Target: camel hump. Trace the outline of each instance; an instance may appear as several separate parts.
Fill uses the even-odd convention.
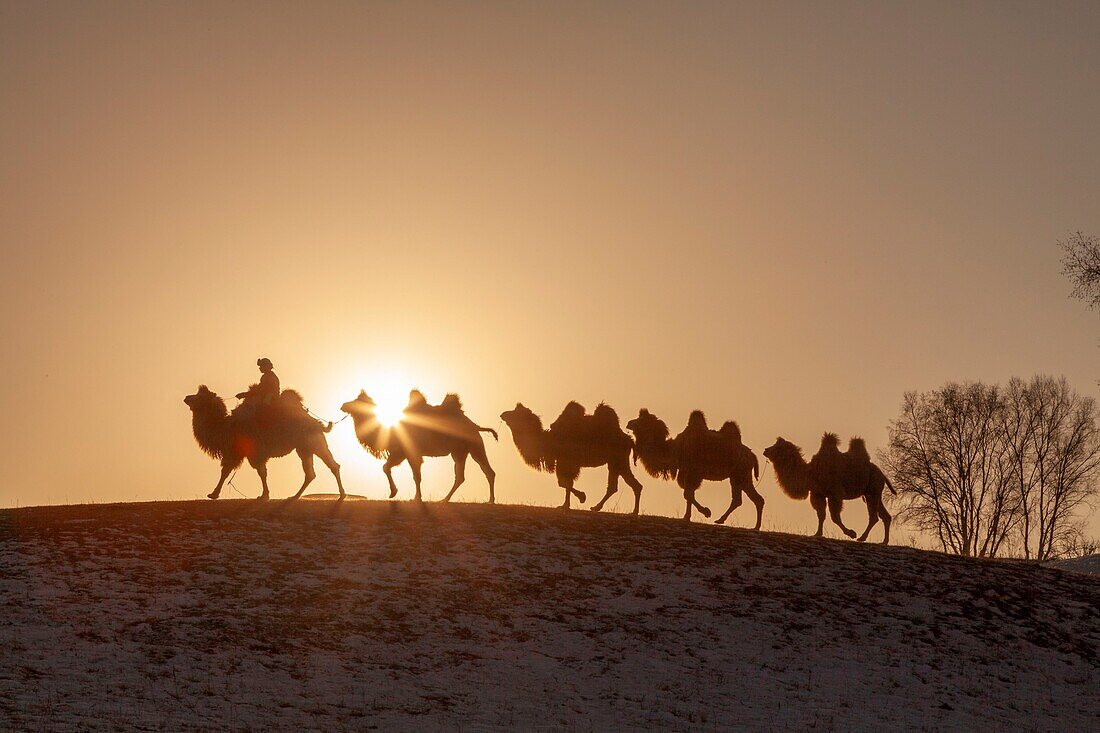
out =
[[[726,421],[718,431],[723,435],[730,438],[735,444],[742,444],[742,435],[738,424],[734,421]]]
[[[825,432],[821,440],[821,451],[834,451],[839,452],[840,439],[836,433]]]
[[[297,390],[291,389],[285,389],[280,393],[280,398],[289,402],[293,402],[300,405],[304,402],[302,395]]]
[[[605,403],[600,403],[593,412],[594,422],[602,426],[612,426],[618,429],[620,424],[618,416],[614,409]]]
[[[584,416],[587,412],[586,408],[578,402],[571,400],[564,408],[561,414],[562,417],[571,417]]]
[[[704,412],[700,410],[695,410],[690,413],[687,425],[688,428],[700,429],[704,430],[708,429],[706,418]]]
[[[550,431],[559,432],[563,430],[575,429],[582,423],[587,411],[581,404],[575,401],[570,401],[565,407],[559,416],[550,426]]]
[[[870,463],[870,457],[864,440],[860,437],[854,437],[850,439],[847,453],[853,457],[866,462]]]
[[[448,393],[439,405],[443,411],[455,414],[461,414],[463,411],[463,407],[459,396],[455,393]]]

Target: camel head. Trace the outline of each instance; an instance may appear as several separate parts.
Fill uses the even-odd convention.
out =
[[[376,402],[363,391],[362,389],[356,398],[341,405],[341,411],[352,416],[353,420],[357,421],[371,418],[375,415],[377,408]]]
[[[669,433],[667,426],[664,422],[645,408],[641,408],[637,417],[627,422],[625,427],[634,434],[637,439],[647,441],[651,439],[660,440],[667,438]]]
[[[191,409],[193,434],[201,449],[216,460],[222,458],[226,446],[225,433],[228,411],[224,401],[204,385],[200,385],[195,394],[184,397],[184,403]]]
[[[794,444],[786,440],[781,437],[777,437],[776,442],[763,451],[764,456],[775,465],[780,466],[785,466],[797,463],[803,461],[802,451]]]
[[[775,443],[764,450],[763,454],[775,467],[777,482],[782,490],[788,497],[798,500],[802,500],[808,497],[812,482],[808,474],[809,467],[804,458],[801,449],[792,443],[778,436]]]
[[[504,420],[504,424],[515,434],[519,430],[521,434],[525,431],[536,431],[541,434],[542,428],[542,421],[536,413],[532,413],[530,408],[517,401],[516,406],[500,414],[500,419]]]
[[[666,423],[645,408],[641,408],[637,417],[627,422],[625,427],[635,435],[635,447],[633,451],[634,463],[640,458],[647,473],[656,478],[672,479],[677,475],[676,465],[670,452],[669,430]]]
[[[541,420],[535,413],[521,403],[517,403],[514,409],[500,413],[500,417],[508,426],[512,433],[513,440],[525,463],[529,466],[538,470],[549,472],[553,472],[555,465],[555,459],[546,453],[545,437]]]
[[[200,385],[195,394],[189,395],[184,398],[184,403],[195,413],[208,411],[212,409],[225,415],[226,411],[224,402],[218,395],[214,393],[205,385]]]
[[[341,405],[341,411],[351,416],[354,424],[354,431],[359,442],[365,448],[376,458],[381,458],[387,455],[391,431],[380,423],[377,417],[377,403],[362,390],[356,398]]]

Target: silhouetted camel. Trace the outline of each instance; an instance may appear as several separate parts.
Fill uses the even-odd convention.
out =
[[[734,421],[726,422],[719,431],[708,430],[702,411],[692,412],[686,429],[675,439],[670,439],[667,425],[643,407],[636,418],[627,423],[627,429],[634,433],[636,442],[635,460],[640,458],[646,471],[655,478],[674,479],[683,491],[686,504],[685,519],[690,519],[693,505],[709,518],[711,512],[694,498],[703,480],[721,481],[729,480],[731,488],[731,503],[725,513],[716,521],[721,525],[742,502],[742,494],[747,493],[757,509],[756,529],[760,528],[764,503],[763,497],[756,491],[754,479],[759,477],[759,465],[755,454],[742,443],[740,429]]]
[[[397,488],[392,476],[392,469],[408,460],[415,482],[415,501],[421,501],[421,467],[425,457],[451,456],[455,465],[455,477],[453,485],[443,501],[449,501],[464,480],[467,456],[472,456],[485,475],[489,485],[489,503],[495,503],[495,473],[488,460],[480,432],[488,432],[497,440],[496,430],[478,426],[464,414],[458,395],[448,394],[439,406],[428,405],[419,392],[414,390],[409,405],[397,425],[390,427],[384,425],[376,418],[376,403],[362,390],[357,398],[342,405],[341,410],[352,416],[358,441],[375,457],[385,459],[383,470],[390,486],[390,499],[396,496]]]
[[[570,402],[548,430],[543,429],[541,419],[519,402],[513,410],[503,412],[500,416],[511,430],[515,444],[521,456],[530,467],[555,474],[560,487],[565,490],[565,500],[561,508],[569,508],[573,494],[583,503],[587,500],[584,492],[573,488],[582,467],[608,466],[608,482],[606,495],[592,510],[599,511],[618,489],[618,480],[621,476],[634,491],[633,515],[639,512],[642,486],[632,473],[629,458],[634,441],[620,429],[618,416],[612,408],[602,403],[588,416],[585,408],[576,402]]]
[[[220,479],[208,498],[217,499],[228,476],[247,459],[260,476],[262,487],[261,499],[269,498],[266,463],[271,458],[282,457],[295,450],[300,457],[305,475],[302,486],[292,498],[299,498],[315,477],[313,457],[318,456],[335,476],[341,497],[345,495],[340,476],[340,467],[330,452],[325,435],[332,427],[331,423],[326,426],[309,416],[302,404],[302,397],[293,390],[284,390],[265,410],[264,430],[259,428],[253,404],[242,403],[230,415],[223,399],[208,389],[204,384],[183,400],[192,410],[193,433],[201,449],[221,463]]]
[[[863,542],[880,517],[884,524],[884,544],[888,544],[891,518],[882,501],[884,487],[896,494],[892,485],[876,464],[872,464],[863,439],[851,438],[847,452],[839,452],[839,437],[827,432],[823,437],[818,453],[807,463],[803,457],[801,449],[780,437],[763,453],[775,466],[778,484],[789,497],[800,500],[808,497],[818,516],[818,528],[815,536],[822,536],[826,504],[833,522],[849,537],[854,539],[857,535],[843,524],[840,514],[844,500],[863,497],[866,502],[869,515],[868,527],[858,539]]]

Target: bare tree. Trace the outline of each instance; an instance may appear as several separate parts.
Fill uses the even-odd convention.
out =
[[[1064,252],[1062,261],[1064,274],[1071,279],[1074,285],[1072,295],[1085,301],[1093,308],[1100,306],[1100,238],[1077,231],[1066,240],[1057,242]]]
[[[1095,401],[1073,390],[1064,378],[1037,376],[1026,382],[1018,378],[1012,379],[1003,393],[1002,427],[1015,490],[1019,496],[1020,538],[1025,557],[1043,560],[1058,556],[1076,541],[1080,533],[1078,515],[1093,495],[1100,472],[1100,431],[1098,427]]]
[[[1002,432],[1004,406],[999,387],[979,383],[951,384],[927,393],[910,392],[905,395],[901,415],[889,425],[889,448],[880,457],[904,501],[903,517],[936,537],[943,551],[970,556],[995,556],[1008,550],[1011,535],[1021,517],[1018,494],[1013,489],[1013,475]]]

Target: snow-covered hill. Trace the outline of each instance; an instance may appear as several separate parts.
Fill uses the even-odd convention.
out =
[[[1100,720],[1100,580],[1093,576],[1024,564],[966,560],[915,550],[688,524],[674,520],[523,507],[319,501],[293,503],[226,501],[34,508],[0,513],[0,729],[61,731],[98,729],[207,730],[627,730],[645,728],[688,730],[1096,730]]]
[[[1061,569],[1084,573],[1100,574],[1100,553],[1091,555],[1055,561],[1049,564],[1053,566]]]

